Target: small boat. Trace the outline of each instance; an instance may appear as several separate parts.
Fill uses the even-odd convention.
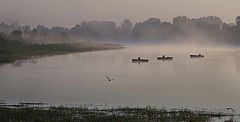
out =
[[[190,55],[191,58],[197,58],[198,57],[203,58],[205,56],[203,55],[201,53],[197,55]]]
[[[142,59],[139,57],[136,59],[132,59],[132,62],[148,62],[148,59]]]
[[[172,60],[174,58],[172,57],[168,57],[163,55],[162,57],[157,57],[158,60]]]

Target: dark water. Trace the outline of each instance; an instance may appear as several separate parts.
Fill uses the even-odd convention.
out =
[[[39,58],[0,66],[0,99],[8,101],[47,102],[53,104],[94,104],[123,105],[129,105],[133,106],[140,105],[163,106],[170,107],[201,107],[223,109],[227,107],[232,107],[235,109],[240,109],[240,53],[238,49],[226,48],[199,48],[179,46],[140,46],[136,47],[129,47],[121,50],[78,53]],[[150,59],[149,63],[131,63],[131,58],[136,58],[139,56]],[[175,57],[172,61],[158,61],[156,57],[164,54]],[[205,58],[190,59],[189,55],[201,53],[205,55]],[[115,80],[108,82],[106,75]]]

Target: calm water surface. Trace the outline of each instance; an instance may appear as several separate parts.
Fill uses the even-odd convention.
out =
[[[96,104],[121,105],[145,105],[175,107],[187,107],[192,106],[212,108],[218,108],[233,107],[240,110],[240,53],[238,49],[206,48],[194,48],[179,46],[139,46],[135,47],[129,47],[121,50],[78,53],[39,58],[22,62],[18,62],[11,64],[0,65],[0,99],[8,101],[47,102],[53,104]],[[149,63],[131,63],[131,58],[136,58],[139,56],[150,59]],[[164,54],[175,57],[172,61],[158,61],[156,57]],[[189,54],[194,53],[198,54],[200,52],[205,55],[205,58],[190,59]],[[106,75],[115,80],[108,82]]]

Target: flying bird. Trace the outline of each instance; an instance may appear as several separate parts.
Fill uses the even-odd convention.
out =
[[[112,79],[107,76],[106,76],[109,82],[113,80],[115,79]]]
[[[232,108],[226,108],[226,110],[232,110],[234,112],[236,111]]]

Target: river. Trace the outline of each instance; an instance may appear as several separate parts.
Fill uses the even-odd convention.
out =
[[[240,53],[239,49],[231,48],[175,46],[130,46],[120,50],[99,51],[58,55],[46,57],[42,57],[24,61],[20,61],[10,64],[6,64],[0,65],[0,99],[12,102],[47,102],[53,104],[100,104],[117,106],[122,105],[139,106],[143,105],[174,107],[201,107],[213,109],[231,107],[239,110],[240,100]],[[139,57],[150,59],[148,63],[132,63],[131,59]],[[167,56],[173,56],[173,61],[161,61],[157,60],[157,56],[162,56],[163,54]],[[189,55],[201,53],[206,56],[203,58],[190,58]],[[115,79],[109,82],[106,76]]]

